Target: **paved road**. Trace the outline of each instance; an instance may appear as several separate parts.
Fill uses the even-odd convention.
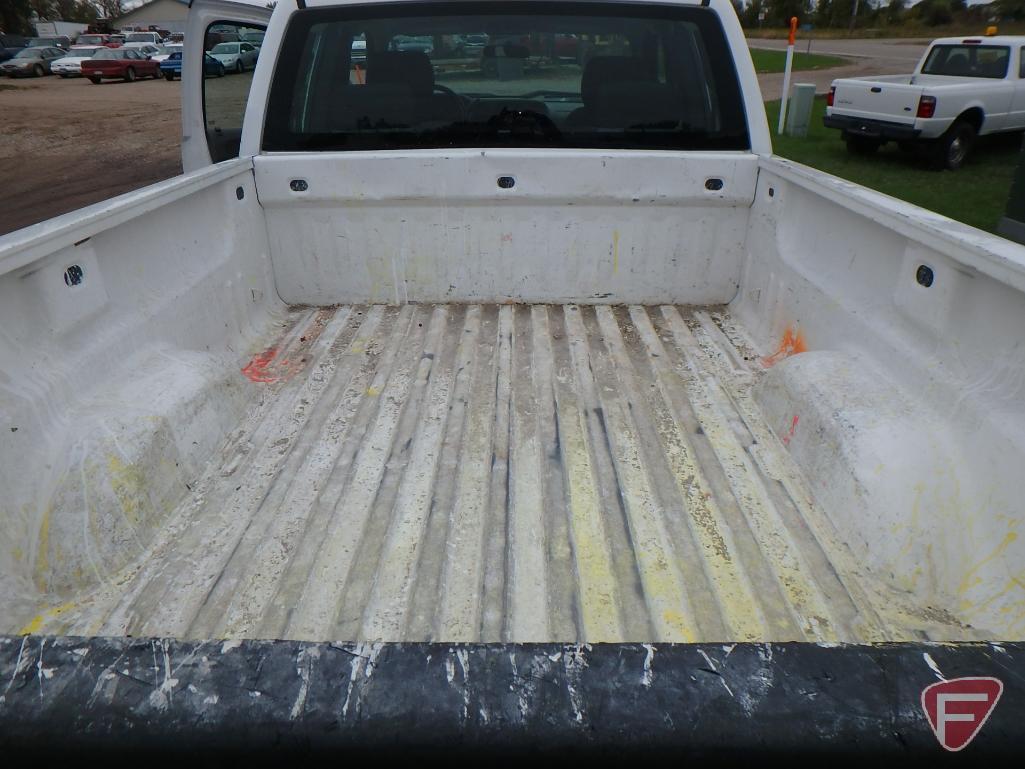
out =
[[[823,39],[811,41],[811,52],[848,57],[868,58],[883,63],[914,65],[925,51],[932,39],[913,39],[890,40],[866,39]],[[787,44],[786,40],[748,39],[749,47],[784,50]],[[796,48],[803,53],[808,50],[808,40],[802,40],[799,36]]]
[[[792,82],[815,83],[817,93],[826,93],[832,80],[842,77],[858,77],[878,75],[910,73],[932,40],[846,40],[811,40],[811,52],[844,57],[852,62],[847,66],[826,70],[795,72],[792,77]],[[781,73],[759,75],[759,81],[764,99],[778,99],[781,94],[783,77]],[[751,48],[782,50],[786,49],[786,40],[749,39],[748,43]],[[799,39],[796,48],[800,53],[808,51],[808,41]]]

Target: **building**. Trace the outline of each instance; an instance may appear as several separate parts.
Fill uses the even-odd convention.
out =
[[[184,32],[188,10],[189,0],[150,0],[123,14],[116,22],[116,26],[121,29],[127,26],[133,26],[145,29],[152,25],[160,29],[176,32]]]

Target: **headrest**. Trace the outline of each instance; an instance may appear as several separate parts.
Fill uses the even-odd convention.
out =
[[[414,96],[428,96],[433,93],[434,81],[433,67],[427,54],[419,51],[407,52],[376,52],[368,54],[367,63],[367,85],[399,84],[408,86]]]
[[[597,56],[589,60],[584,69],[581,80],[581,94],[584,105],[594,106],[598,97],[599,91],[603,85],[607,85],[611,83],[647,80],[640,73],[641,62],[635,58],[624,56]]]

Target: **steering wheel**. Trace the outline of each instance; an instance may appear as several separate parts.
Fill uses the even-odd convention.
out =
[[[534,110],[524,110],[503,108],[501,112],[491,117],[488,121],[488,126],[498,130],[505,128],[515,131],[521,128],[529,128],[530,135],[539,135],[551,142],[555,143],[561,141],[562,134],[552,119],[547,115]]]
[[[460,120],[465,119],[466,110],[470,99],[457,93],[450,88],[441,84],[435,83],[432,88],[435,92],[443,94],[448,97],[451,101],[457,105],[459,113]]]

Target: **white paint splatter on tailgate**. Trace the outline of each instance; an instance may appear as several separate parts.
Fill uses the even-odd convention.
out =
[[[933,672],[937,676],[938,680],[943,681],[947,680],[932,657],[928,652],[923,652],[923,657],[926,664]]]
[[[649,689],[653,681],[654,675],[652,668],[652,664],[656,648],[650,644],[642,644],[646,651],[646,654],[643,665],[643,672],[641,678],[641,685]]]

